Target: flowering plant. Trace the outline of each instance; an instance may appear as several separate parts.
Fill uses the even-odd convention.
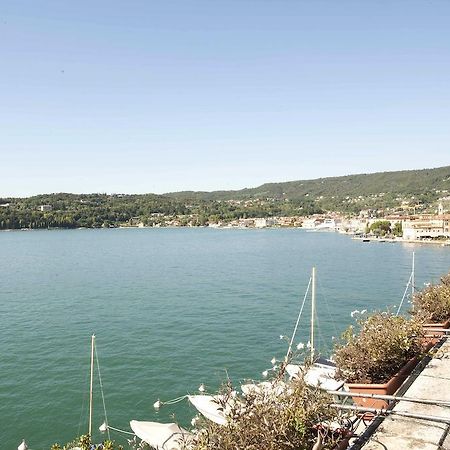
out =
[[[413,307],[411,314],[424,322],[443,322],[450,318],[450,273],[441,278],[441,284],[428,286],[423,290],[415,294],[413,298]]]
[[[321,445],[313,448],[330,449],[335,448],[336,444],[345,437],[345,431],[346,417],[332,406],[332,397],[322,390],[307,385],[302,376],[298,378],[280,390],[280,381],[284,371],[282,367],[269,387],[264,389],[255,389],[248,392],[245,396],[234,402],[229,413],[231,419],[227,425],[219,425],[203,418],[199,419],[198,427],[199,431],[194,440],[192,450],[234,450],[238,449],[255,450],[286,450],[311,448],[315,445]],[[233,388],[229,384],[223,392],[227,398]]]
[[[337,367],[336,378],[344,379],[351,383],[385,383],[408,361],[422,352],[422,344],[423,332],[419,322],[415,320],[409,320],[404,317],[394,315],[388,312],[378,312],[366,317],[356,320],[360,330],[355,334],[355,329],[351,326],[343,333],[341,341],[335,347],[335,360]]]

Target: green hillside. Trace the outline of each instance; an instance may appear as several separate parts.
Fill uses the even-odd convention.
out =
[[[288,201],[304,207],[308,212],[315,211],[334,211],[348,213],[356,213],[363,209],[384,209],[394,211],[404,202],[408,202],[413,205],[419,205],[419,210],[428,210],[441,196],[450,195],[446,191],[450,191],[450,165],[440,168],[353,175],[276,183],[267,183],[255,188],[251,188],[234,191],[195,192],[182,192],[165,194],[166,196],[182,201],[193,201],[262,200],[274,202],[283,202]]]
[[[46,194],[25,198],[0,198],[0,229],[41,228],[111,227],[137,224],[165,226],[202,225],[245,218],[281,216],[305,216],[315,213],[338,212],[350,215],[356,214],[365,209],[371,209],[373,214],[381,217],[387,213],[434,212],[439,198],[448,203],[450,188],[450,166],[432,169],[365,174],[280,183],[270,183],[254,188],[234,191],[196,192],[180,192],[161,195],[149,194],[140,195],[130,194],[111,195],[103,194]]]
[[[195,192],[191,191],[165,194],[167,196],[180,199],[192,198],[206,200],[251,199],[275,198],[280,199],[301,199],[306,195],[311,197],[326,196],[352,197],[361,195],[366,196],[382,193],[393,193],[401,195],[411,195],[426,196],[435,190],[450,190],[450,165],[440,168],[415,170],[353,175],[276,183],[267,183],[255,188],[250,188],[234,191]]]

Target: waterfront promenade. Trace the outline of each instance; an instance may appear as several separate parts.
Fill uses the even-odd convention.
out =
[[[405,449],[428,450],[450,450],[450,441],[449,424],[426,420],[401,417],[392,415],[384,419],[381,424],[361,450],[401,450]],[[450,402],[450,338],[446,337],[444,342],[423,370],[403,395],[420,399],[428,399],[443,402]],[[428,416],[435,416],[450,420],[450,407],[403,402],[399,402],[393,410]]]

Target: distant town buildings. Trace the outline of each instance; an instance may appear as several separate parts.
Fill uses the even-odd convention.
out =
[[[450,233],[449,225],[450,219],[450,214],[445,214],[445,210],[442,202],[440,202],[437,211],[437,215],[423,215],[407,217],[402,221],[403,237],[406,240],[429,239],[450,239]]]

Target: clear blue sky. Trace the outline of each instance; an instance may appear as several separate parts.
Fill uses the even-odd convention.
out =
[[[58,192],[157,193],[189,189],[198,190],[234,189],[256,186],[266,182],[305,179],[346,174],[443,166],[450,164],[450,1],[378,0],[304,0],[108,0],[70,1],[52,0],[3,0],[0,5],[0,196]]]

